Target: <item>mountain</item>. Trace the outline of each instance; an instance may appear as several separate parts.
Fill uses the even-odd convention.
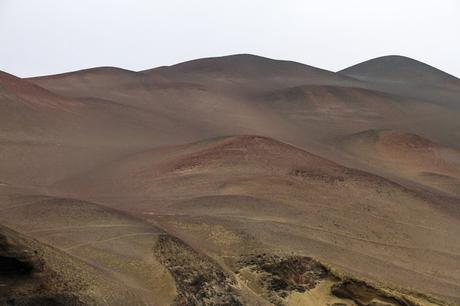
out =
[[[337,72],[341,75],[351,77],[357,80],[367,83],[366,88],[372,88],[387,92],[428,101],[452,108],[458,109],[460,105],[457,98],[460,91],[460,80],[457,78],[429,65],[407,57],[394,55],[390,56],[385,56],[369,60]]]
[[[63,126],[68,119],[73,113],[77,112],[81,109],[82,105],[77,101],[60,96],[34,84],[4,72],[0,72],[0,98],[2,102],[0,106],[2,110],[0,115],[2,128],[0,133],[4,136],[15,133],[15,138],[28,135],[36,137],[44,136],[45,137],[55,133],[54,129],[58,126]]]
[[[458,79],[422,63],[407,58],[391,56],[375,59],[337,73],[290,61],[277,60],[246,54],[200,59],[138,72],[114,67],[98,67],[55,75],[23,79],[0,72],[0,289],[1,303],[21,305],[36,303],[90,305],[376,305],[411,306],[453,305],[460,303],[459,253],[460,208],[460,119]]]
[[[170,66],[166,66],[144,71],[142,72],[148,74],[162,73],[198,74],[215,75],[224,75],[228,77],[240,78],[278,78],[282,76],[287,76],[290,78],[299,78],[312,79],[316,78],[326,80],[347,81],[347,78],[336,74],[332,72],[292,61],[276,60],[249,54],[239,54],[220,57],[214,57],[194,60]]]
[[[247,93],[259,92],[271,87],[271,89],[310,84],[350,85],[356,83],[356,81],[343,75],[295,62],[289,61],[276,60],[248,54],[240,54],[227,56],[194,60],[170,66],[165,66],[141,72],[143,73],[158,78],[162,77],[171,80],[190,83],[199,84],[219,91],[232,92],[238,91],[242,94]]]
[[[437,83],[447,83],[456,81],[460,81],[459,79],[436,68],[416,60],[402,56],[393,55],[389,56],[385,56],[372,59],[355,65],[340,71],[338,73],[347,76],[366,81],[384,81],[393,82],[426,83],[430,84]]]
[[[132,71],[114,67],[97,67],[78,71],[42,77],[30,78],[28,81],[62,95],[76,97],[76,98],[95,97],[101,90],[115,92],[121,88],[127,88],[131,87],[135,89],[154,85],[151,78],[147,77],[142,74]]]
[[[222,255],[239,258],[247,253],[255,253],[263,245],[265,250],[315,254],[317,258],[359,276],[366,276],[381,282],[406,282],[405,285],[423,291],[430,286],[449,287],[447,279],[455,278],[456,270],[438,270],[443,277],[429,279],[424,276],[433,268],[432,262],[449,262],[449,266],[457,265],[457,244],[455,236],[441,236],[437,233],[455,232],[458,216],[457,201],[441,203],[439,199],[431,198],[374,175],[344,167],[287,144],[269,138],[250,136],[235,136],[207,140],[187,145],[149,150],[106,165],[102,168],[62,182],[54,187],[72,197],[83,194],[93,201],[100,202],[110,200],[110,205],[119,209],[124,208],[126,196],[131,199],[130,210],[138,212],[162,227],[174,232],[176,236],[215,257]],[[446,219],[441,211],[449,211],[451,215]],[[413,257],[408,266],[404,262],[409,256]],[[432,231],[427,231],[425,226],[428,222]],[[415,213],[418,219],[411,219]],[[423,255],[416,250],[423,250]]]
[[[443,133],[439,128],[455,131],[459,127],[456,114],[451,112],[452,106],[458,111],[457,100],[458,92],[424,85],[421,90],[404,84],[398,87],[360,81],[350,77],[294,62],[275,60],[247,54],[200,59],[171,66],[165,66],[137,73],[120,69],[105,67],[52,76],[29,79],[28,81],[65,96],[91,100],[96,105],[103,103],[141,111],[146,116],[155,116],[160,131],[167,133],[175,123],[177,131],[168,135],[171,140],[190,141],[222,135],[237,134],[253,134],[271,136],[303,146],[306,137],[298,137],[305,129],[312,130],[311,137],[334,136],[338,131],[330,132],[331,128],[345,129],[349,134],[376,127],[409,130],[416,125],[420,130],[414,132],[425,134],[440,142],[459,143],[460,134],[456,132],[449,134]],[[343,123],[337,122],[318,128],[322,121],[316,118],[334,118],[331,116],[319,116],[297,100],[297,114],[291,114],[286,119],[286,114],[292,106],[281,97],[277,105],[285,104],[280,108],[272,103],[276,96],[276,92],[291,91],[305,86],[322,88],[323,92],[317,95],[316,103],[331,114],[337,112]],[[390,122],[394,115],[404,116],[404,120],[397,119],[396,124]],[[177,135],[190,134],[184,138],[177,140]],[[387,102],[382,102],[380,97],[386,97]],[[424,124],[412,124],[415,120]],[[408,122],[407,126],[399,126],[404,122]],[[292,125],[301,125],[300,130]],[[308,95],[302,100],[308,102]],[[187,107],[187,114],[181,111]],[[331,101],[329,95],[336,96]],[[159,145],[166,144],[164,139]],[[162,121],[169,122],[163,126]],[[386,118],[381,118],[384,113]]]
[[[457,196],[459,196],[460,184],[460,151],[440,145],[418,135],[404,132],[389,130],[368,130],[344,138],[343,144],[347,151],[348,151],[370,164],[374,165],[379,164],[381,168],[412,180],[422,182],[430,187],[445,191]]]

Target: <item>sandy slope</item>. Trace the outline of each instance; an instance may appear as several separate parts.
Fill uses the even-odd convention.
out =
[[[33,241],[32,251],[39,248],[44,260],[52,269],[57,265],[55,273],[65,278],[67,282],[79,281],[78,288],[84,286],[83,292],[72,287],[65,290],[84,302],[86,295],[96,300],[99,305],[126,305],[127,303],[137,305],[164,305],[172,302],[175,296],[175,289],[173,281],[167,272],[152,255],[152,247],[155,241],[164,232],[154,226],[132,217],[96,204],[70,199],[53,197],[32,193],[28,190],[5,187],[0,187],[1,204],[0,209],[1,213],[0,222],[24,234],[60,250],[60,253]],[[55,262],[54,256],[60,256],[62,262]],[[47,289],[52,295],[56,290],[52,287]],[[81,269],[77,274],[73,269]]]

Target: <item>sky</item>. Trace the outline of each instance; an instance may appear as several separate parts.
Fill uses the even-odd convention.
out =
[[[250,53],[277,59],[293,60],[321,68],[336,71],[371,58],[393,54],[403,55],[425,62],[460,78],[460,0],[322,0],[318,1],[300,0],[166,0],[0,0],[0,70],[22,77],[52,74],[99,66],[115,66],[136,71],[198,58],[243,53]]]

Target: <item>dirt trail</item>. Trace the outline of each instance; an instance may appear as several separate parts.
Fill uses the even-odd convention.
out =
[[[85,243],[82,243],[65,248],[62,250],[68,251],[77,248],[90,245],[107,242],[111,241],[116,240],[133,237],[135,236],[148,235],[160,235],[161,233],[144,232],[142,233],[135,233],[117,236],[102,240],[93,241]]]

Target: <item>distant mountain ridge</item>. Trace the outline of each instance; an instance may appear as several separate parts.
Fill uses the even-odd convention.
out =
[[[372,81],[381,80],[397,82],[401,81],[423,83],[431,83],[455,81],[459,81],[459,79],[434,67],[408,57],[396,55],[392,55],[375,58],[352,66],[337,72],[340,74],[348,76],[365,81]]]

